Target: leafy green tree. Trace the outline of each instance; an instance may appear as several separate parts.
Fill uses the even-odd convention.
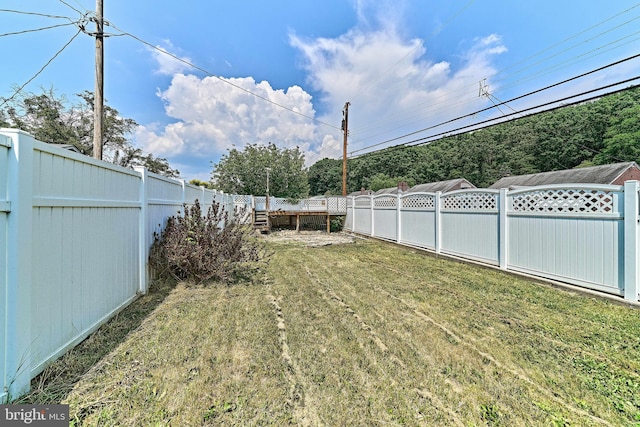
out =
[[[308,171],[308,179],[311,195],[342,195],[342,160],[325,158],[311,165]]]
[[[208,189],[214,189],[214,187],[211,182],[207,181],[203,181],[198,179],[193,179],[189,181],[189,184],[201,187],[204,187]]]
[[[266,194],[267,186],[267,172],[269,176],[269,195],[276,197],[295,199],[303,198],[309,196],[309,184],[307,178],[307,171],[304,166],[304,156],[297,147],[293,149],[279,149],[273,142],[266,145],[250,144],[245,147],[243,151],[233,148],[223,155],[218,163],[212,165],[212,181],[215,187],[228,193],[261,195]]]
[[[612,119],[611,124],[605,135],[603,151],[594,157],[595,164],[605,164],[614,161],[634,161],[640,164],[640,105],[634,105],[626,108],[621,111]]]
[[[53,89],[48,89],[39,94],[28,93],[0,105],[0,122],[2,126],[21,129],[33,135],[37,140],[54,144],[72,144],[82,153],[89,156],[93,154],[93,107],[94,97],[91,92],[85,91],[77,95],[81,99],[71,106],[65,96],[57,96]],[[105,104],[104,113],[104,148],[105,160],[125,167],[144,166],[152,172],[171,177],[178,177],[180,172],[170,167],[167,160],[153,155],[133,146],[128,138],[138,126],[135,120],[121,117],[117,110]]]

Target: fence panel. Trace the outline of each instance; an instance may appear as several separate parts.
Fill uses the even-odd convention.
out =
[[[43,143],[35,142],[33,148],[32,277],[32,326],[31,375],[34,376],[42,370],[47,362],[55,358],[84,337],[135,296],[139,285],[139,219],[141,204],[139,199],[140,177],[136,172],[92,160],[84,156]]]
[[[441,236],[442,252],[480,260],[493,264],[499,264],[499,219],[498,202],[499,190],[459,190],[442,195],[442,213]]]
[[[396,195],[379,195],[373,197],[373,225],[376,237],[397,241],[397,203],[398,199]]]
[[[354,215],[353,222],[354,232],[364,234],[371,235],[372,231],[371,208],[371,196],[358,196],[354,198]]]
[[[5,319],[7,302],[6,298],[7,290],[7,275],[3,272],[7,272],[7,216],[10,210],[10,201],[6,200],[7,194],[7,185],[8,179],[7,175],[8,163],[8,156],[9,148],[11,143],[9,138],[0,134],[0,259],[2,274],[0,274],[0,319]],[[8,380],[7,375],[4,351],[0,356],[0,373],[2,380],[0,383],[0,402],[4,402],[6,395],[6,391],[9,385],[6,381]],[[6,343],[6,324],[3,320],[0,324],[0,343]]]
[[[435,205],[435,194],[431,193],[413,193],[402,195],[400,199],[400,221],[401,225],[400,230],[399,242],[410,245],[432,249],[435,249],[436,230],[435,226],[436,222]]]
[[[538,187],[510,192],[508,198],[508,227],[509,231],[508,246],[508,264],[510,269],[528,272],[618,295],[624,295],[624,227],[622,197],[622,186],[582,186],[574,185],[570,187],[562,186]]]
[[[353,207],[354,201],[353,197],[347,197],[345,203],[345,213],[346,215],[343,227],[345,231],[354,231],[353,228],[353,221],[354,211]]]

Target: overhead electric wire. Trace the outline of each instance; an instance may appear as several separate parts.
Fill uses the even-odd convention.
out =
[[[30,12],[17,10],[9,9],[0,9],[0,12],[4,12],[20,14],[39,16],[44,17],[56,19],[65,19],[70,21],[74,21],[72,19],[66,16],[65,16],[46,14],[35,12]]]
[[[629,57],[625,58],[595,69],[544,87],[510,99],[499,104],[490,106],[474,112],[470,113],[433,125],[396,137],[384,141],[350,152],[350,154],[353,154],[410,136],[414,135],[466,118],[471,117],[477,114],[493,109],[500,105],[504,105],[512,102],[544,91],[578,79],[626,62],[640,57],[640,54],[636,54]]]
[[[499,71],[498,75],[518,65],[538,56],[559,46],[606,23],[638,7],[640,7],[640,3],[635,5],[608,18],[577,33],[534,54],[527,57],[522,60],[512,64],[505,68]],[[613,30],[613,29],[621,27],[624,24],[621,24],[607,31],[600,34],[601,35],[605,34]],[[527,67],[519,70],[519,72],[531,67]],[[628,22],[638,19],[640,17],[636,17]],[[548,59],[548,57],[544,59]]]
[[[35,28],[37,29],[23,30],[19,31],[0,34],[0,37],[19,35],[29,33],[42,31],[51,29],[56,28],[68,26],[76,26],[81,22],[79,21],[75,21],[77,22],[72,22],[63,24],[59,24],[45,27]]]
[[[337,126],[329,124],[278,103],[266,97],[253,92],[222,77],[216,75],[203,68],[196,65],[167,51],[156,46],[132,34],[121,29],[110,23],[109,25],[122,33],[122,35],[130,37],[139,42],[172,58],[208,75],[208,76],[213,77],[233,87],[278,107],[315,122],[334,129],[341,131],[341,128]]]
[[[519,82],[530,80],[564,67],[621,47],[637,39],[620,44],[621,41],[629,38],[640,32],[636,32],[613,41],[572,58],[571,59],[539,71],[532,75],[525,78],[520,79],[505,86],[501,86],[502,89],[514,86]],[[496,76],[500,76],[510,69],[533,58],[537,57],[604,24],[627,13],[640,6],[639,3],[616,14],[549,47],[507,67],[497,72]],[[640,17],[637,16],[611,28],[606,29],[598,34],[593,36],[562,51],[563,53],[583,45],[639,19]],[[559,53],[546,57],[537,62],[533,65],[519,69],[516,73],[501,79],[493,79],[493,83],[505,82],[512,77],[520,73],[552,58],[558,55]],[[379,129],[387,126],[383,123],[378,122],[373,126],[369,125],[361,127],[355,127],[351,130],[356,134],[368,130]],[[436,108],[438,104],[431,99],[415,106],[417,107],[428,103],[428,110],[432,110]],[[447,93],[438,97],[445,102],[454,93]],[[419,114],[415,114],[416,119],[403,121],[407,124],[420,120]],[[405,112],[385,116],[387,121],[400,114],[406,115]],[[456,105],[470,101],[470,97],[469,99],[456,101]],[[372,138],[375,134],[364,137],[361,141]],[[617,44],[617,45],[605,50],[602,48]],[[416,112],[424,109],[413,108]],[[454,92],[457,93],[462,92],[464,88]],[[596,53],[585,58],[585,56],[595,52]],[[376,133],[388,133],[388,131]],[[404,127],[401,125],[394,128]]]
[[[74,36],[59,50],[45,63],[43,67],[42,67],[28,80],[24,84],[17,88],[14,92],[9,98],[3,99],[1,103],[0,102],[0,107],[4,106],[8,102],[17,96],[23,89],[25,87],[39,75],[47,66],[51,64],[56,57],[70,45],[73,41],[82,31],[78,30]]]
[[[636,80],[640,80],[640,75],[593,89],[569,96],[544,103],[521,110],[517,113],[510,113],[504,116],[493,118],[472,124],[449,130],[392,146],[371,152],[361,154],[361,155],[348,158],[355,158],[363,156],[371,156],[383,154],[400,149],[426,145],[437,141],[445,137],[455,136],[461,134],[471,131],[478,131],[496,125],[510,122],[520,118],[513,118],[509,120],[501,120],[506,117],[515,115],[538,109],[554,104],[563,102],[574,98],[579,97],[631,82]],[[632,86],[601,94],[596,95],[536,112],[527,116],[528,117],[587,102],[635,88],[640,87],[640,83]],[[499,121],[487,126],[478,126],[492,122]]]
[[[76,8],[65,1],[63,0],[59,0],[60,2],[68,7],[81,15],[84,15],[88,12],[85,8],[85,12],[83,12],[77,9]]]

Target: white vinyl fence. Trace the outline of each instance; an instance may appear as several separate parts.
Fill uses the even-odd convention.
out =
[[[346,197],[340,196],[324,196],[314,198],[304,199],[294,203],[288,199],[272,197],[269,198],[269,211],[318,212],[326,212],[333,215],[346,215]],[[266,211],[266,196],[238,196],[241,197],[246,197],[250,198],[249,204],[253,203],[253,207],[259,211]]]
[[[0,277],[0,371],[3,387],[0,396],[2,402],[28,391],[30,380],[43,370],[46,365],[82,340],[148,288],[149,280],[148,256],[154,233],[162,230],[167,218],[181,212],[183,204],[191,204],[198,198],[204,211],[215,201],[222,204],[230,213],[234,211],[234,197],[147,172],[143,167],[135,171],[119,167],[37,141],[27,133],[11,129],[0,129],[0,261],[2,265]]]
[[[511,191],[479,189],[454,191],[449,193],[410,193],[406,194],[348,197],[345,230],[480,262],[508,270],[517,271],[623,297],[627,301],[637,302],[639,289],[639,194],[640,182],[629,181],[622,186],[572,184],[525,188]]]

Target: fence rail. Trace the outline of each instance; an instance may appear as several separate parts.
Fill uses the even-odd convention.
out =
[[[506,190],[467,189],[444,193],[413,193],[407,194],[349,197],[347,203],[346,230],[459,257],[479,261],[506,270],[522,272],[622,297],[628,301],[637,302],[640,287],[638,234],[639,196],[640,182],[629,181],[622,186],[573,184],[526,188],[512,191]]]
[[[198,199],[205,210],[216,201],[233,215],[235,199],[231,196],[150,173],[143,168],[132,170],[119,167],[37,141],[27,133],[11,129],[1,129],[0,134],[0,260],[4,274],[0,274],[0,328],[2,388],[0,402],[28,391],[31,379],[43,370],[46,365],[82,340],[148,288],[150,274],[147,257],[155,234],[162,230],[167,219]]]

